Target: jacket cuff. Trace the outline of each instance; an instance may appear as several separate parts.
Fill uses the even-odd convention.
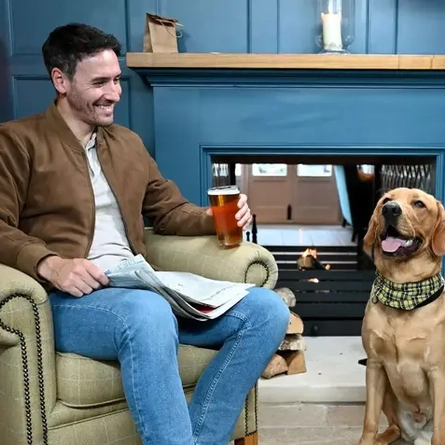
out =
[[[24,246],[20,251],[17,257],[17,268],[23,272],[34,278],[36,280],[41,283],[47,282],[39,276],[37,272],[37,267],[41,260],[49,256],[58,256],[58,254],[48,249],[44,244],[38,243],[31,243]]]

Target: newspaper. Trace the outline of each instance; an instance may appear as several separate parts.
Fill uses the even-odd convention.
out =
[[[219,317],[243,298],[254,285],[246,283],[236,283],[209,279],[192,273],[186,272],[155,271],[149,264],[142,255],[138,255],[133,258],[121,262],[113,268],[105,272],[109,279],[109,286],[114,287],[144,289],[154,292],[163,296],[170,304],[174,313],[178,316],[203,321]]]

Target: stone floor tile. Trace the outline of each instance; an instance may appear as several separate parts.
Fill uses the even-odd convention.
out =
[[[266,428],[271,427],[277,428],[284,427],[297,427],[320,426],[324,426],[326,423],[326,415],[328,411],[328,407],[324,405],[312,404],[300,404],[279,405],[269,404],[261,405],[260,403],[258,410],[258,419],[259,425]]]
[[[338,405],[327,405],[326,408],[327,411],[326,416],[326,426],[357,426],[362,427],[364,418],[365,410],[365,405],[363,404],[358,405],[352,404],[342,404]],[[387,425],[387,421],[384,415],[382,413],[380,420],[380,424],[383,429]]]
[[[310,445],[320,444],[339,445],[357,445],[361,432],[361,428],[355,427],[302,427],[298,428],[265,428],[260,430],[259,437],[259,445]]]
[[[299,428],[262,428],[259,432],[259,445],[348,445],[357,445],[361,434],[361,427],[301,427]],[[391,445],[408,445],[401,441],[397,441]]]
[[[364,404],[304,404],[298,403],[281,405],[267,404],[260,404],[258,408],[259,434],[259,445],[357,445],[361,434],[364,414]],[[380,431],[384,431],[386,420],[382,415]],[[398,441],[392,445],[407,445],[402,441]]]

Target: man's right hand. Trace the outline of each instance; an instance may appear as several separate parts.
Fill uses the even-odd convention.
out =
[[[108,284],[109,280],[105,273],[92,262],[86,259],[63,259],[57,256],[51,256],[42,260],[38,266],[37,273],[43,278],[49,281],[58,289],[77,297],[81,297],[99,288]]]

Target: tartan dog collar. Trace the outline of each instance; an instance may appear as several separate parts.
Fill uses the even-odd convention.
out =
[[[441,274],[439,273],[425,280],[417,282],[402,283],[402,284],[392,282],[384,277],[377,271],[376,276],[372,286],[371,295],[371,301],[376,304],[378,300],[383,304],[392,308],[410,311],[416,308],[427,305],[439,297],[442,293],[444,289],[444,280]]]

